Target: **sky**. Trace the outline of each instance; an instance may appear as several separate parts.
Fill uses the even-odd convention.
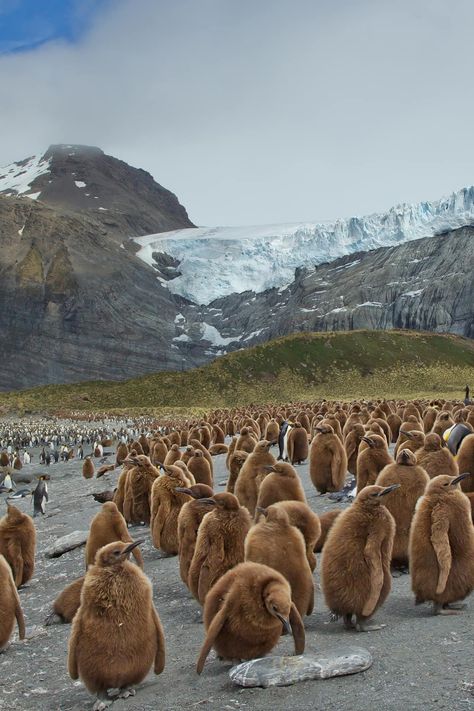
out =
[[[157,181],[177,194],[195,224],[209,226],[329,220],[385,210],[398,203],[435,199],[473,183],[474,143],[472,136],[472,35],[474,5],[470,0],[231,0],[0,0],[0,166],[43,151],[52,143],[80,143],[100,146],[104,151],[150,172]]]

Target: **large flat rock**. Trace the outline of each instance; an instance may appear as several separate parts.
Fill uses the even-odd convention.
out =
[[[358,647],[342,647],[320,655],[280,656],[259,658],[242,663],[232,668],[229,673],[232,681],[237,684],[244,687],[256,687],[287,686],[302,681],[318,679],[322,679],[359,673],[370,668],[373,662],[372,656],[369,651]]]

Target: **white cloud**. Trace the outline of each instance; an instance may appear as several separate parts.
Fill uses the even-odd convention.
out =
[[[93,30],[76,45],[49,44],[32,52],[0,57],[3,102],[0,123],[0,165],[43,151],[51,143],[90,143],[151,172],[158,181],[176,192],[193,220],[200,224],[231,224],[318,220],[382,210],[401,200],[433,199],[472,182],[473,147],[468,118],[474,106],[470,90],[471,44],[474,4],[468,0],[448,4],[441,0],[374,0],[319,2],[312,0],[173,0],[117,0],[99,16]]]

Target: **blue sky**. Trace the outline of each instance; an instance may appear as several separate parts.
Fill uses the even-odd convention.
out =
[[[0,0],[0,54],[6,54],[14,52],[22,52],[34,49],[51,41],[57,41],[74,42],[80,39],[91,25],[96,15],[110,0]]]

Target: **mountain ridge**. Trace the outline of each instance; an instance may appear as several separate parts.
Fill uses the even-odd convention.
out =
[[[183,220],[192,225],[177,198],[153,181],[150,175],[104,154],[99,148],[67,145],[53,147],[35,161],[21,161],[6,173],[10,187],[0,178],[0,308],[0,390],[7,390],[43,384],[91,379],[116,380],[160,370],[184,370],[205,364],[223,354],[294,332],[411,328],[415,330],[447,331],[474,338],[474,303],[472,271],[474,260],[474,228],[470,226],[446,231],[446,216],[429,222],[431,231],[443,227],[443,234],[336,257],[322,251],[314,264],[309,250],[308,263],[289,268],[286,283],[263,290],[243,290],[249,277],[237,254],[250,240],[236,240],[239,230],[219,244],[226,249],[227,264],[239,289],[202,305],[176,292],[173,283],[188,276],[192,264],[210,291],[222,261],[213,244],[204,244],[204,253],[189,262],[162,251],[154,253],[150,239],[142,234],[151,223],[156,230],[162,218],[180,228],[182,235],[196,230],[181,227]],[[446,202],[451,222],[468,219],[472,196],[469,188]],[[271,271],[275,245],[269,240],[256,266]],[[152,264],[140,258],[140,239],[150,241]],[[282,260],[291,250],[291,233],[287,234]],[[305,245],[312,241],[312,232],[299,235]],[[157,206],[152,204],[156,193],[164,200]]]

